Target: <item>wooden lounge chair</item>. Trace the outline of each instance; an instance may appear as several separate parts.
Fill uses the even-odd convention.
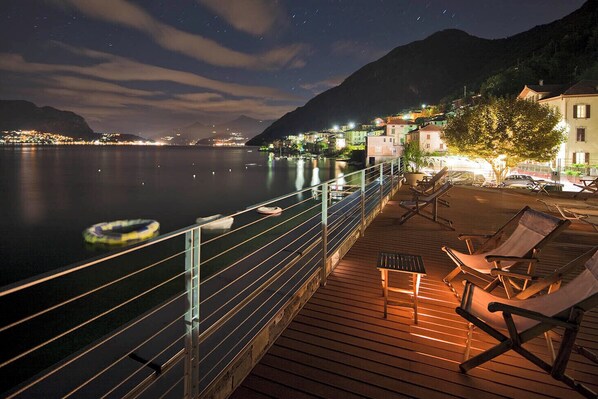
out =
[[[402,224],[414,216],[418,215],[453,231],[452,221],[451,221],[438,215],[438,205],[448,206],[447,202],[440,198],[444,195],[452,188],[452,184],[449,182],[445,182],[444,184],[430,194],[421,194],[418,192],[414,192],[413,199],[402,201],[398,204],[408,211],[400,217],[397,224]],[[428,212],[426,208],[432,205],[432,213]]]
[[[598,207],[580,207],[576,204],[572,204],[568,205],[564,203],[553,202],[549,202],[541,200],[537,200],[544,204],[549,211],[560,214],[565,219],[581,222],[592,226],[594,230],[598,232]]]
[[[417,181],[417,187],[410,187],[411,190],[420,194],[421,195],[430,194],[437,189],[442,186],[446,177],[448,176],[448,167],[445,166],[433,176],[428,180],[423,180]]]
[[[460,235],[458,239],[466,241],[469,255],[444,246],[441,248],[458,265],[443,280],[455,294],[458,298],[458,294],[451,283],[454,278],[462,272],[476,277],[484,283],[483,289],[490,291],[502,284],[509,298],[515,296],[515,290],[522,291],[528,284],[527,280],[518,283],[515,277],[496,274],[497,270],[506,271],[515,266],[527,264],[527,275],[533,275],[538,254],[543,247],[557,236],[570,224],[570,220],[563,220],[526,206],[494,234],[490,235]],[[486,241],[476,250],[473,244],[473,239],[481,239]]]
[[[574,186],[581,188],[581,191],[577,192],[574,196],[574,198],[578,196],[581,192],[588,191],[591,195],[589,196],[597,195],[598,193],[598,177],[597,177],[593,179],[581,179],[582,184],[575,184],[574,182]]]
[[[598,251],[585,263],[585,270],[573,280],[556,292],[524,300],[509,300],[496,297],[469,282],[466,285],[461,305],[455,311],[470,323],[468,338],[465,353],[466,360],[459,365],[461,372],[466,372],[508,351],[513,350],[548,373],[554,378],[565,383],[588,398],[597,398],[597,394],[565,373],[570,356],[575,346],[575,341],[584,313],[598,306]],[[523,347],[525,343],[557,327],[564,329],[562,340],[558,352],[553,361],[548,362]],[[468,360],[473,327],[478,327],[498,341],[497,345],[469,359]]]

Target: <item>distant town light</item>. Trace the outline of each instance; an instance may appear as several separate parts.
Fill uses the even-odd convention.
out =
[[[348,127],[349,125],[349,129],[354,129],[355,127],[355,123],[353,122],[349,122]]]
[[[339,130],[339,126],[337,125],[333,125],[332,129],[335,130],[333,131]]]
[[[422,109],[425,109],[426,108],[426,104],[424,104],[426,103],[422,104]]]

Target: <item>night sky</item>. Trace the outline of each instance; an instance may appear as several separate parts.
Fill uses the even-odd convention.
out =
[[[95,131],[133,133],[151,137],[171,128],[181,127],[193,122],[214,123],[232,119],[242,114],[262,119],[275,119],[303,104],[315,95],[335,85],[364,65],[379,58],[394,48],[426,37],[439,30],[457,28],[482,38],[503,38],[561,18],[581,6],[584,0],[243,0],[192,0],[170,1],[138,0],[0,0],[0,99],[21,99],[76,112],[84,117]]]

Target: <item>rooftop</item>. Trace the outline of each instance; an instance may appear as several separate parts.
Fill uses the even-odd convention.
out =
[[[462,359],[468,323],[453,311],[459,302],[441,279],[453,268],[453,262],[439,249],[444,245],[465,251],[465,244],[457,239],[458,232],[488,233],[496,230],[526,204],[546,212],[536,196],[517,191],[462,187],[455,187],[449,193],[450,208],[440,208],[441,215],[452,220],[456,231],[445,230],[440,226],[417,216],[399,226],[395,221],[404,212],[397,202],[407,194],[404,189],[389,203],[330,275],[325,286],[318,290],[231,397],[240,398],[381,397],[447,398],[451,397],[518,398],[574,398],[582,396],[512,352],[509,352],[465,374],[459,372],[458,365]],[[411,310],[390,306],[388,319],[383,319],[383,298],[381,294],[380,275],[375,266],[379,251],[401,252],[422,255],[427,273],[420,286],[419,325],[413,323]],[[590,227],[575,222],[541,253],[538,272],[545,275],[597,244],[598,235]],[[568,373],[594,390],[598,390],[598,367],[581,355],[573,354],[568,367]],[[576,343],[596,352],[598,348],[598,309],[593,309],[585,318]],[[491,337],[477,330],[474,334],[473,355],[493,344]],[[528,349],[536,353],[546,353],[545,341],[538,339],[529,344]],[[581,202],[598,204],[595,199]]]

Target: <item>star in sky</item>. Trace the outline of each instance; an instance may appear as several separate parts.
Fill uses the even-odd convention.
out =
[[[0,41],[0,99],[28,99],[41,106],[46,105],[73,111],[83,116],[96,131],[122,131],[149,136],[197,121],[218,123],[245,114],[261,119],[275,119],[303,104],[315,95],[340,83],[352,73],[398,46],[422,39],[439,30],[457,28],[483,38],[502,38],[561,18],[583,5],[583,0],[555,0],[548,2],[506,0],[482,3],[476,0],[429,0],[425,4],[404,0],[385,1],[339,0],[253,0],[199,0],[180,2],[117,0],[1,0],[0,5],[0,37],[11,39]]]

